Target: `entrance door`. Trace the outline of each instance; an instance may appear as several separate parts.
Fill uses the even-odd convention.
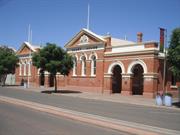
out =
[[[143,71],[144,73],[143,68],[140,64],[138,64],[134,66],[132,71],[133,73],[133,77],[132,90],[132,94],[135,95],[142,95],[143,93],[143,83],[144,85],[143,76]]]
[[[44,86],[45,78],[44,71],[42,70],[40,70],[40,76],[39,80],[40,78],[39,82],[40,84],[38,85],[43,86]]]
[[[54,77],[51,73],[49,76],[49,87],[54,87]]]
[[[112,85],[112,93],[121,93],[122,85],[122,74],[121,76],[122,71],[120,66],[118,65],[116,65],[113,70]]]

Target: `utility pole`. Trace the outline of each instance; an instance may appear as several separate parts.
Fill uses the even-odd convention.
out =
[[[166,49],[167,43],[167,29],[165,29],[165,37],[164,50],[164,63],[163,76],[163,92],[164,94],[167,93],[166,82],[166,71],[167,61],[166,59],[167,55],[166,57],[167,53],[166,55],[167,51]]]

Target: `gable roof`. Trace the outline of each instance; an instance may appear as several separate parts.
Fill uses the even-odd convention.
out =
[[[31,45],[30,43],[25,41],[25,43],[24,41],[20,48],[17,52],[18,53],[26,46],[30,49],[32,50],[30,51],[36,52],[38,48],[39,50],[40,48],[40,46]]]
[[[75,35],[70,41],[66,43],[64,47],[67,48],[69,46],[81,36],[79,35],[82,35],[84,33],[93,37],[96,39],[101,41],[102,42],[106,42],[106,40],[99,35],[98,35],[91,31],[87,29],[83,28],[80,32]]]

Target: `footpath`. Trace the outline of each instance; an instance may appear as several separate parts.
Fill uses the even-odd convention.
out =
[[[81,98],[94,100],[107,101],[119,103],[131,104],[135,105],[139,105],[153,107],[162,108],[166,108],[171,109],[180,110],[177,106],[173,105],[171,107],[163,106],[158,106],[156,103],[155,99],[151,98],[147,98],[140,96],[142,95],[125,96],[124,96],[120,94],[103,94],[99,93],[81,92],[72,91],[64,90],[63,89],[58,91],[61,93],[53,93],[53,92],[50,94],[59,95],[68,96],[72,97],[76,97]],[[35,88],[31,87],[29,88],[25,88],[20,86],[18,87],[13,87],[11,88],[27,90],[29,91],[40,92],[44,91],[45,93],[47,90],[47,93],[52,91],[55,89],[53,88]],[[178,102],[178,98],[173,98],[173,99],[172,103],[176,103]]]

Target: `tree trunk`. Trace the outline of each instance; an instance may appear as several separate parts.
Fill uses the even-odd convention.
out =
[[[55,93],[57,93],[57,81],[56,74],[54,75],[55,85]]]

